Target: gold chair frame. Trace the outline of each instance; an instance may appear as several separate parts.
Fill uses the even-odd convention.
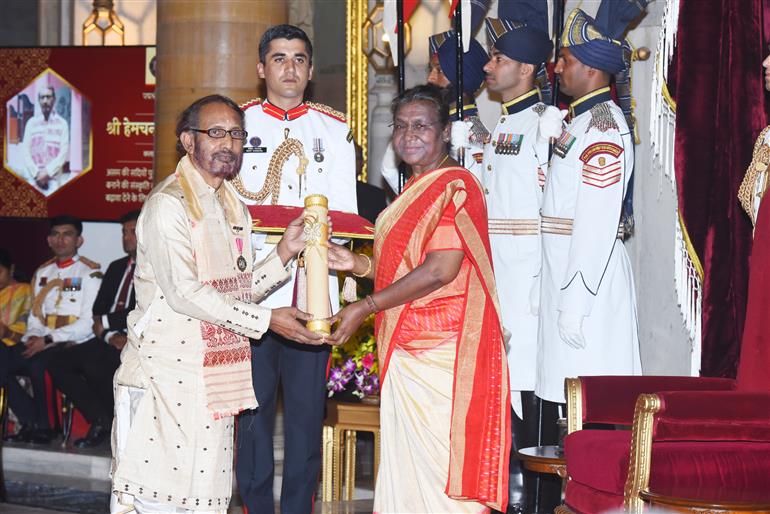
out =
[[[735,514],[748,512],[757,513],[770,513],[770,505],[752,505],[729,503],[702,502],[684,499],[665,497],[649,491],[652,452],[653,428],[655,417],[661,407],[660,397],[656,394],[640,394],[636,401],[633,419],[628,475],[624,488],[624,496],[623,509],[630,514],[642,514],[647,506],[664,507],[667,511],[706,514]],[[567,428],[569,433],[582,429],[582,387],[579,378],[569,378],[564,381],[567,403]],[[565,505],[561,505],[554,510],[555,514],[576,514]]]

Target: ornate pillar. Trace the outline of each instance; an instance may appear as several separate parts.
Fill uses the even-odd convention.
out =
[[[391,103],[398,93],[397,78],[393,72],[374,72],[370,77],[370,94],[371,100],[369,106],[370,112],[368,129],[369,145],[369,152],[367,182],[378,187],[384,188],[387,192],[388,188],[381,174],[381,167],[384,154],[391,138],[392,130],[390,126],[392,119],[390,108]]]
[[[165,0],[157,4],[157,74],[155,129],[155,182],[159,182],[174,171],[177,161],[175,127],[177,118],[181,111],[196,99],[214,93],[225,95],[240,103],[257,96],[259,81],[256,70],[259,37],[271,25],[286,22],[286,1],[255,2],[247,0],[222,0],[214,2],[195,0]]]

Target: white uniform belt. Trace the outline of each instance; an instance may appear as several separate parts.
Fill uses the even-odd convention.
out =
[[[573,219],[569,218],[565,218],[542,216],[541,219],[541,232],[544,234],[571,235],[573,227]],[[618,227],[617,238],[622,239],[624,238],[625,234],[624,226],[621,223]]]
[[[518,236],[523,235],[537,235],[539,232],[539,219],[488,219],[489,234],[501,234]]]

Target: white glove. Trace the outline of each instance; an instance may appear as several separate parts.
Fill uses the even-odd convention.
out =
[[[539,277],[536,277],[531,287],[529,295],[529,299],[530,313],[534,316],[539,316],[540,300],[540,289],[541,285]]]
[[[399,193],[399,179],[398,162],[393,147],[392,142],[389,142],[384,153],[381,165],[381,175],[389,186],[395,193]]]
[[[586,346],[586,342],[582,332],[583,315],[561,311],[559,315],[558,322],[559,333],[562,340],[574,349],[584,349]]]
[[[567,110],[560,110],[554,106],[549,106],[540,114],[538,127],[539,137],[540,138],[548,140],[551,138],[557,138],[561,135],[563,127],[563,119],[567,114]]]
[[[471,148],[470,139],[470,134],[473,123],[470,121],[456,121],[451,123],[451,153],[454,158],[456,158],[458,154],[458,150],[461,148]]]

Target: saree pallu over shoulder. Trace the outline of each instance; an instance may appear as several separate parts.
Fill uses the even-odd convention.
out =
[[[508,467],[510,447],[510,406],[507,364],[492,264],[484,196],[479,184],[470,172],[460,167],[449,167],[426,172],[406,188],[377,221],[374,253],[376,265],[375,290],[382,290],[421,265],[424,250],[443,215],[450,208],[454,208],[456,225],[466,256],[472,264],[455,362],[451,423],[450,461],[446,494],[454,499],[478,501],[497,510],[506,509],[508,492]],[[381,363],[381,381],[385,380],[393,347],[392,343],[412,305],[408,303],[376,314],[375,331]]]

